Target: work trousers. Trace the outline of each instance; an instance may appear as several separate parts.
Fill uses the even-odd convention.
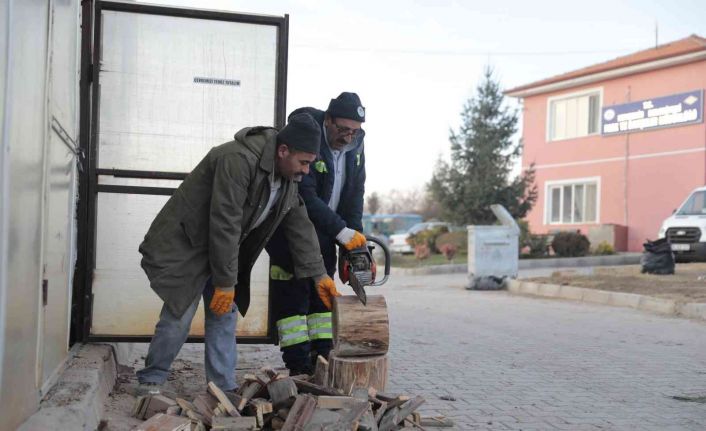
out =
[[[235,371],[237,360],[236,340],[235,335],[237,316],[237,309],[234,303],[230,311],[220,316],[215,315],[208,307],[214,294],[214,288],[210,278],[206,284],[202,294],[204,302],[205,318],[205,368],[207,381],[212,381],[220,388],[225,391],[235,390],[237,386],[235,379]],[[161,384],[166,381],[172,363],[176,357],[188,336],[191,324],[201,298],[197,298],[181,317],[174,316],[165,304],[162,308],[159,320],[156,326],[154,335],[151,341],[145,363],[145,368],[136,372],[140,383],[152,383]]]
[[[283,360],[289,370],[309,372],[318,354],[327,359],[332,347],[332,333],[331,314],[319,297],[312,279],[297,279],[293,277],[292,268],[286,265],[279,265],[273,261],[271,265],[270,277],[273,299],[274,316],[277,323],[280,347]]]

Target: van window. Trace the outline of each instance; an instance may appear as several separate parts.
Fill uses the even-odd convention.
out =
[[[692,194],[684,205],[680,209],[677,214],[680,215],[702,215],[706,214],[706,209],[705,205],[706,199],[706,191],[697,191]]]

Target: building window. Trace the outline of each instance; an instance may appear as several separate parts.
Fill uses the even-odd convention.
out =
[[[548,134],[548,140],[551,141],[581,137],[599,133],[600,129],[600,90],[592,90],[592,91],[549,99]]]
[[[556,182],[547,182],[546,187],[546,194],[547,200],[546,204],[545,219],[548,224],[576,224],[595,223],[598,221],[599,183],[598,179],[587,179],[585,180],[576,180]]]

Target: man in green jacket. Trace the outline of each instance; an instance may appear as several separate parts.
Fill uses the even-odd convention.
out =
[[[152,287],[164,303],[149,349],[144,368],[137,373],[142,389],[155,393],[166,380],[172,363],[186,339],[201,296],[205,305],[205,358],[206,377],[225,391],[236,390],[235,371],[237,358],[235,332],[237,310],[245,316],[250,300],[249,284],[251,268],[276,228],[280,226],[285,231],[295,264],[296,278],[314,278],[319,294],[328,298],[338,295],[333,280],[326,274],[315,230],[298,195],[297,183],[307,172],[319,149],[320,129],[309,113],[291,117],[288,125],[280,131],[267,127],[244,128],[237,133],[234,140],[212,149],[187,177],[155,218],[138,250],[143,254],[142,264]]]

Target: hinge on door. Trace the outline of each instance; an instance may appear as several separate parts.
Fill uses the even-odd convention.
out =
[[[43,306],[46,306],[48,302],[48,279],[43,279],[42,282],[42,296]]]

